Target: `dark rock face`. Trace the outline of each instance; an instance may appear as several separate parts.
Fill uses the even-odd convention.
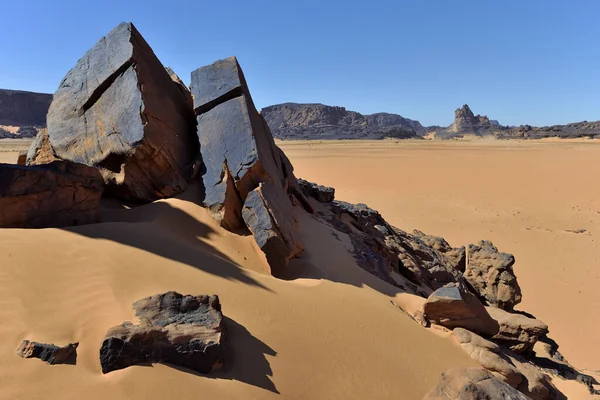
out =
[[[78,344],[77,342],[69,344],[63,347],[59,347],[52,344],[49,344],[34,342],[24,339],[17,350],[17,354],[21,357],[26,358],[38,358],[52,365],[69,363],[74,364],[77,356],[76,351]]]
[[[332,202],[335,197],[335,189],[331,187],[322,186],[302,179],[298,179],[297,182],[305,196],[314,198],[318,201],[324,203]]]
[[[497,248],[489,241],[481,241],[476,245],[473,244],[469,245],[469,260],[464,275],[465,278],[483,301],[492,306],[507,310],[512,310],[514,306],[521,302],[521,290],[513,270],[513,266],[515,262],[513,255],[499,252]]]
[[[286,103],[263,108],[261,111],[276,138],[285,139],[381,139],[386,137],[403,139],[408,138],[419,138],[418,134],[426,130],[419,122],[404,118],[397,114],[380,113],[369,115],[363,115],[357,112],[347,110],[343,107],[329,106],[321,104],[306,104]]]
[[[37,228],[70,226],[97,222],[97,212],[104,187],[102,178],[97,169],[66,161],[56,161],[49,164],[40,166],[28,166],[0,164],[0,227]]]
[[[197,152],[194,118],[189,97],[170,76],[132,23],[122,23],[90,49],[66,75],[55,94],[47,116],[49,142],[56,156],[61,159],[77,162],[98,168],[109,186],[110,192],[124,199],[146,202],[175,195],[187,188],[186,174]],[[37,148],[32,148],[32,153],[42,151]]]
[[[193,71],[191,88],[197,120],[198,135],[204,168],[202,179],[205,190],[204,204],[223,227],[234,232],[250,228],[260,248],[264,251],[272,269],[281,268],[290,258],[299,253],[301,248],[295,230],[296,223],[292,214],[292,205],[288,192],[300,198],[291,163],[275,145],[268,126],[254,107],[243,73],[235,57],[231,57]]]
[[[481,368],[460,368],[447,371],[442,374],[440,381],[437,386],[428,393],[423,399],[426,400],[446,400],[450,399],[465,400],[528,400],[528,397],[519,392],[508,384],[501,381],[495,377],[489,372]]]
[[[458,284],[448,284],[432,293],[427,300],[424,306],[424,314],[430,321],[451,329],[456,328],[465,328],[471,331],[491,336],[498,333],[499,327],[497,322],[492,319],[481,302],[463,286]]]
[[[497,135],[499,139],[541,139],[550,137],[565,138],[581,138],[583,137],[600,138],[600,121],[589,122],[583,121],[561,125],[557,125],[540,127],[536,127],[529,125],[523,125],[503,131]]]
[[[218,296],[198,296],[184,295],[174,292],[166,293],[145,298],[133,304],[136,314],[140,321],[139,326],[126,322],[110,329],[107,333],[100,350],[100,360],[103,374],[141,363],[165,363],[190,369],[202,373],[208,373],[221,367],[224,361],[224,353],[223,346],[225,330]]]
[[[46,115],[52,99],[52,94],[38,93],[14,90],[0,89],[0,125],[23,126],[46,126]]]

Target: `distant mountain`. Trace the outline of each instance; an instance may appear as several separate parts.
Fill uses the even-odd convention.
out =
[[[0,89],[0,138],[12,138],[35,137],[39,128],[45,127],[46,123],[46,116],[53,96],[50,94],[38,93],[14,90]]]
[[[347,110],[343,107],[318,104],[308,104],[284,103],[263,108],[261,112],[268,124],[274,136],[281,139],[349,139],[420,138],[419,134],[424,134],[426,130],[418,121],[408,119],[396,114],[384,113],[379,113],[368,115],[364,115],[354,111]]]
[[[571,123],[564,125],[557,125],[542,127],[535,127],[528,125],[524,125],[506,130],[499,133],[497,136],[502,139],[509,139],[513,138],[524,139],[540,139],[552,137],[563,138],[579,138],[583,137],[600,138],[600,121],[589,122],[584,120],[583,122]]]

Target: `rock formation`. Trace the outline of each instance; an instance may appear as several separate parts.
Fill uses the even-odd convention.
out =
[[[371,139],[394,138],[402,139],[409,138],[419,138],[418,134],[426,131],[419,122],[408,119],[396,114],[380,113],[369,115],[363,115],[357,112],[347,110],[343,107],[331,106],[320,104],[307,104],[285,103],[262,108],[261,112],[272,130],[275,137],[282,139],[307,139],[311,140],[322,139]]]
[[[106,335],[100,350],[100,361],[103,373],[107,373],[141,363],[165,363],[193,370],[204,374],[220,368],[224,362],[224,349],[225,327],[218,296],[198,296],[184,295],[174,292],[168,292],[163,294],[151,296],[138,301],[133,306],[140,321],[139,325],[126,322],[109,330]]]
[[[35,342],[24,339],[17,350],[17,354],[21,357],[26,358],[38,358],[52,365],[56,364],[75,363],[77,355],[76,350],[78,346],[78,343],[71,343],[63,347],[59,347],[55,345]]]
[[[524,353],[530,351],[541,336],[548,333],[548,326],[542,322],[533,318],[530,318],[520,314],[513,314],[497,308],[487,306],[487,310],[490,315],[499,325],[499,332],[494,335],[492,339],[496,342],[505,346],[516,353]]]
[[[452,329],[457,327],[484,334],[491,336],[498,333],[498,323],[492,319],[481,302],[461,284],[451,283],[433,292],[428,298],[423,309],[425,317],[437,324]]]
[[[24,91],[0,89],[0,138],[26,138],[35,137],[38,129],[46,126],[46,115],[50,104],[52,100],[52,94],[37,93]],[[4,126],[9,126],[17,129],[12,132],[2,128]]]
[[[519,286],[513,270],[513,266],[515,262],[513,255],[499,252],[497,248],[489,241],[481,241],[476,245],[473,244],[469,245],[469,251],[468,262],[464,273],[464,277],[483,301],[492,306],[508,310],[512,310],[515,305],[521,302],[521,290]]]
[[[491,125],[488,117],[479,115],[475,116],[467,104],[464,104],[462,108],[456,109],[454,123],[447,129],[451,132],[456,133],[473,133],[475,134],[480,132],[489,130],[492,125]]]
[[[32,167],[18,165],[0,164],[0,227],[38,228],[47,227],[59,227],[86,224],[97,222],[97,212],[104,187],[102,177],[96,169],[87,166],[66,161],[56,161],[49,164]]]
[[[101,172],[110,192],[128,200],[146,202],[175,195],[187,188],[186,173],[192,163],[197,150],[193,114],[189,106],[189,98],[178,83],[174,82],[132,23],[122,23],[90,49],[66,75],[55,94],[47,116],[49,142],[54,153],[58,158],[81,163],[98,168]],[[31,153],[42,152],[40,148],[33,148]]]
[[[515,400],[528,400],[528,397],[524,395],[509,385],[496,378],[489,372],[481,368],[460,368],[444,372],[437,386],[424,397],[423,400],[447,400],[451,399],[464,400],[490,400],[494,399]]]
[[[289,259],[300,253],[301,249],[295,230],[295,221],[292,214],[292,204],[288,194],[290,187],[291,165],[275,145],[268,126],[255,108],[242,71],[234,56],[193,71],[191,87],[198,126],[198,135],[204,168],[202,179],[205,191],[204,204],[224,228],[235,232],[248,227],[254,235],[258,245],[265,253],[271,267],[274,271],[286,265]]]
[[[335,189],[331,187],[327,187],[310,182],[302,179],[298,179],[297,182],[305,196],[311,197],[315,199],[319,202],[325,203],[332,202],[335,197]]]

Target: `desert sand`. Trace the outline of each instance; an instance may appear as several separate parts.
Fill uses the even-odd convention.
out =
[[[293,262],[283,280],[267,275],[265,260],[250,237],[239,237],[220,229],[204,209],[194,204],[196,193],[191,189],[181,197],[127,210],[107,202],[101,224],[63,229],[0,229],[0,370],[1,398],[95,399],[196,398],[384,399],[388,398],[419,399],[436,383],[442,370],[475,364],[448,335],[422,328],[394,304],[408,308],[417,300],[360,269],[346,250],[351,246],[347,237],[330,229],[299,210],[300,232],[306,248],[305,257]],[[464,245],[482,239],[492,240],[501,250],[515,254],[515,270],[524,294],[519,307],[547,323],[564,356],[579,369],[599,370],[600,303],[596,295],[600,282],[598,236],[600,217],[594,167],[600,156],[600,145],[595,142],[378,142],[289,142],[279,143],[294,164],[297,176],[336,187],[336,199],[365,203],[381,212],[389,222],[406,230],[417,229],[444,237],[453,245]],[[169,290],[189,294],[219,294],[231,340],[230,367],[208,378],[158,364],[132,367],[102,376],[97,355],[106,329],[133,318],[132,301]],[[61,344],[79,340],[77,365],[49,366],[37,360],[21,359],[14,353],[22,338]],[[587,398],[582,384],[552,380],[570,398]],[[15,162],[18,148],[4,148],[0,162]]]

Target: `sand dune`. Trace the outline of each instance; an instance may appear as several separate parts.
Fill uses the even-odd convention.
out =
[[[357,267],[347,251],[348,241],[340,234],[340,241],[332,236],[329,229],[303,212],[299,214],[307,256],[293,265],[285,281],[260,273],[265,264],[251,237],[238,237],[219,228],[205,210],[184,198],[158,202],[131,210],[105,209],[105,223],[62,230],[0,230],[0,255],[3,267],[0,271],[0,320],[0,375],[2,382],[1,398],[96,399],[167,398],[189,399],[207,396],[211,398],[419,398],[434,385],[442,371],[453,366],[474,364],[449,338],[441,338],[423,329],[390,302],[395,289]],[[231,368],[208,378],[161,365],[133,367],[105,375],[101,374],[98,353],[106,328],[133,318],[131,303],[139,298],[168,290],[197,294],[216,293],[220,296],[231,337],[233,360]],[[61,344],[79,340],[77,365],[50,366],[35,360],[20,359],[15,352],[20,340],[25,338]]]

